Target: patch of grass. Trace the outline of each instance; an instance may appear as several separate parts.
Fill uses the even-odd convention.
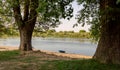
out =
[[[49,62],[42,66],[43,67],[39,70],[120,70],[120,65],[110,64],[103,64],[98,62],[94,60],[70,60],[66,61],[55,61]]]
[[[20,53],[20,51],[16,50],[14,51],[0,51],[0,61],[5,61],[10,60],[15,58],[16,55],[17,57]]]
[[[22,58],[18,59],[18,61],[24,62],[27,63],[37,62],[37,58],[34,56],[29,56]]]
[[[20,51],[3,51],[1,52],[0,53],[0,62],[1,64],[3,60],[3,65],[2,63],[0,66],[0,68],[3,67],[3,69],[1,70],[5,70],[9,68],[9,70],[120,70],[120,65],[116,64],[104,64],[92,59],[86,60],[40,60],[41,57],[32,56],[32,55],[30,56],[19,56],[20,54]],[[5,64],[4,61],[5,61],[6,61]],[[43,55],[42,58],[44,57]],[[18,55],[19,57],[17,57]]]
[[[55,61],[47,61],[46,63],[40,66],[39,65],[39,70],[60,70],[56,68],[59,68],[57,67],[56,67],[55,63],[57,62]],[[66,69],[61,69],[64,70]]]

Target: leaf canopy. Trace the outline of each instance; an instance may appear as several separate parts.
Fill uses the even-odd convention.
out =
[[[99,6],[99,0],[77,0],[78,4],[82,6],[83,8],[80,10],[78,15],[77,16],[78,22],[80,25],[81,23],[83,27],[85,24],[90,24],[91,26],[90,30],[91,34],[95,40],[98,40],[100,36],[100,26],[101,28],[100,21],[100,12],[99,8],[100,4]]]
[[[60,23],[59,19],[63,18],[67,18],[69,20],[72,16],[73,18],[73,14],[71,13],[73,13],[73,9],[71,3],[73,0],[39,0],[39,4],[40,2],[39,7],[37,10],[39,12],[39,16],[42,18],[43,22],[47,23],[45,24],[50,24],[50,26],[54,26],[53,27],[60,24]]]
[[[50,23],[52,27],[53,26],[56,26],[58,21],[59,22],[60,22],[59,19],[64,18],[70,19],[73,15],[73,13],[72,15],[73,9],[71,3],[73,0],[39,0],[39,7],[36,9],[38,13],[38,17],[42,18],[38,20],[41,21],[45,23]],[[13,12],[12,8],[13,6],[17,6],[18,4],[16,3],[20,3],[21,15],[23,15],[24,7],[24,1],[22,0],[16,0],[20,2],[12,2],[12,0],[0,0],[0,16],[2,19],[3,21],[3,16],[6,17],[10,16],[9,17],[15,17],[13,16]],[[25,1],[29,1],[31,0],[27,0]],[[10,18],[8,19],[12,20]],[[34,3],[33,5],[35,5]],[[5,21],[7,21],[6,19]]]

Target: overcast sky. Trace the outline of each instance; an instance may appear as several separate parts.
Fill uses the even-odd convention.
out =
[[[82,7],[76,4],[78,3],[75,1],[72,3],[74,9],[74,13],[73,11],[74,17],[70,19],[72,20],[63,19],[60,21],[62,21],[62,25],[61,23],[58,28],[55,28],[56,31],[73,31],[78,32],[78,31],[83,29],[87,31],[89,31],[90,25],[86,25],[83,27],[82,28],[80,24],[78,27],[73,28],[73,26],[76,22],[77,24],[77,19],[75,19],[75,16],[77,13]]]

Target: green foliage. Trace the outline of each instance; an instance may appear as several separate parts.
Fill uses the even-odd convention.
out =
[[[0,17],[2,15],[3,16],[12,16],[12,11],[11,7],[10,0],[0,0]],[[8,17],[6,17],[6,18],[7,18]]]
[[[8,34],[12,35],[13,34],[16,35],[16,32],[15,30],[12,30],[12,28],[15,29],[9,25],[13,25],[11,24],[15,25],[13,23],[14,19],[12,18],[13,16],[11,5],[11,2],[13,1],[9,0],[0,0],[0,29],[1,33],[0,31],[0,37],[4,37],[8,36]],[[10,27],[9,28],[9,26],[10,26]],[[10,30],[9,31],[9,29],[10,29]],[[15,33],[15,34],[14,34],[14,33]]]
[[[53,28],[52,30],[49,30],[46,32],[51,33],[56,32]]]
[[[79,33],[85,33],[87,31],[83,30],[80,30]]]
[[[40,2],[38,10],[41,14],[39,15],[42,15],[44,20],[54,22],[52,21],[57,22],[58,22],[60,18],[66,18],[70,19],[73,15],[72,16],[73,9],[71,4],[70,3],[74,0],[51,0],[53,1],[45,0],[39,0],[39,4]]]
[[[74,31],[67,31],[70,33],[74,33]]]
[[[120,2],[120,0],[117,0],[116,3],[117,4],[119,4]]]
[[[39,0],[39,6],[37,10],[39,14],[40,19],[37,21],[39,21],[41,26],[43,25],[47,25],[49,27],[55,27],[59,25],[60,24],[61,24],[60,20],[58,20],[63,18],[66,19],[64,18],[71,19],[69,18],[73,17],[73,9],[71,3],[73,0],[51,0],[53,1],[47,0]],[[41,23],[42,21],[42,25]]]
[[[1,38],[12,37],[18,37],[19,35],[18,31],[19,33],[19,31],[12,26],[7,26],[7,27],[3,25],[0,25],[0,32],[1,30],[0,35]]]
[[[35,36],[40,37],[49,37],[62,38],[91,38],[90,35],[90,33],[83,30],[85,32],[81,32],[67,31],[63,31],[57,32],[53,30],[49,30],[47,31],[39,32],[35,32],[34,31],[33,36],[37,37]]]
[[[0,37],[4,34],[5,30],[5,27],[4,26],[0,24]]]
[[[8,2],[11,0],[0,0],[0,19],[1,17],[0,21],[2,21],[2,24],[5,23],[11,22],[12,18],[11,17],[13,16],[12,11],[11,4]]]
[[[37,0],[39,1],[38,5],[39,3],[39,7],[35,10],[37,10],[37,12],[39,19],[37,20],[40,24],[42,21],[42,25],[41,23],[40,26],[45,25],[47,25],[49,27],[55,27],[60,24],[60,23],[59,19],[64,18],[70,19],[73,15],[73,13],[72,15],[73,9],[71,3],[73,0]],[[14,19],[14,17],[13,19],[14,15],[13,7],[18,7],[20,6],[20,11],[18,15],[20,16],[22,15],[23,16],[22,19],[23,21],[24,17],[25,16],[21,14],[25,13],[24,12],[24,5],[29,3],[29,0],[24,0],[26,1],[20,0],[15,1],[17,0],[0,0],[0,21],[2,21],[4,22],[0,22],[1,24],[5,25],[10,23],[11,24],[15,22],[13,22],[14,20],[17,21],[19,21]],[[34,6],[36,6],[36,4],[31,4],[31,2],[29,8],[30,6],[30,8]],[[18,26],[22,23],[17,22],[14,24],[17,24]],[[26,14],[30,14],[30,16],[32,15],[33,17],[36,16],[29,13]],[[41,26],[40,31],[41,29],[41,28],[43,29]],[[27,3],[24,2],[27,1]],[[19,10],[18,8],[17,9]]]
[[[77,0],[78,4],[82,6],[83,7],[79,12],[78,17],[77,15],[78,23],[81,23],[83,27],[85,24],[91,24],[92,25],[90,30],[91,32],[92,37],[97,40],[99,39],[100,33],[100,27],[101,27],[99,18],[100,18],[99,2],[99,0]]]
[[[104,15],[110,12],[112,13],[114,11],[119,11],[119,8],[111,7],[107,6],[106,9],[107,10],[104,10],[100,11],[100,0],[77,0],[78,4],[82,6],[83,7],[79,12],[78,17],[77,15],[78,23],[81,23],[84,27],[84,24],[91,24],[92,25],[90,30],[91,32],[91,36],[92,34],[93,39],[98,40],[99,40],[99,39],[101,35],[101,31],[102,25],[104,22],[100,22],[101,16],[102,14],[102,19],[104,19],[105,17],[106,21],[110,21],[106,19],[112,18],[110,19],[112,20],[116,19],[112,16],[108,16],[110,17],[106,16],[108,17],[104,16]],[[120,3],[120,0],[116,0],[116,5]],[[77,24],[74,25],[77,26]]]

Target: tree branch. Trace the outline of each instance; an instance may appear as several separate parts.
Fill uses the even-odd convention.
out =
[[[29,0],[25,0],[24,5],[24,20],[23,18],[24,22],[28,21],[29,9],[30,1]]]
[[[38,0],[30,0],[30,9],[29,18],[28,22],[32,24],[34,24],[36,21],[37,15],[37,11],[36,10],[38,7]]]
[[[13,9],[15,21],[18,25],[18,27],[22,25],[23,23],[22,17],[20,9],[20,5],[19,0],[12,0],[14,3],[12,7],[13,7]]]

